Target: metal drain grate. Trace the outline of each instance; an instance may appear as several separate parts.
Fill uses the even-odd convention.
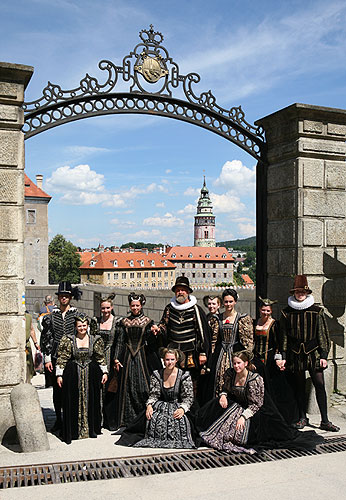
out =
[[[267,450],[257,454],[229,454],[211,449],[203,450],[195,450],[135,457],[130,457],[115,459],[107,459],[65,463],[55,463],[40,465],[5,467],[0,467],[0,489],[15,488],[20,487],[53,484],[120,478],[139,477],[160,474],[207,469],[230,466],[259,463],[278,460],[346,451],[346,435],[334,437],[326,437],[324,443],[317,445],[316,450],[291,450],[285,449]]]

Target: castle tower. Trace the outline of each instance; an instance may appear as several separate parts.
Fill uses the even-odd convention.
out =
[[[206,186],[205,175],[203,185],[197,207],[197,214],[195,215],[194,230],[194,246],[207,247],[216,247],[215,236],[215,217],[212,210],[212,203],[209,196],[209,191]]]

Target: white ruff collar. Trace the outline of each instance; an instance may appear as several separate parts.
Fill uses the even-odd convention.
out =
[[[170,303],[174,309],[181,311],[186,310],[196,305],[197,301],[196,297],[192,295],[189,296],[189,300],[187,303],[181,304],[180,304],[177,302],[175,297],[172,298]]]
[[[303,301],[298,301],[294,296],[290,296],[288,299],[288,305],[294,309],[297,310],[302,310],[306,309],[310,307],[314,304],[314,299],[312,295],[310,295]]]

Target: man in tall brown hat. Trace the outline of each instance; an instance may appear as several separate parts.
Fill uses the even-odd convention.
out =
[[[311,290],[308,285],[307,277],[303,275],[295,275],[294,286],[290,291],[291,295],[288,299],[288,306],[281,311],[280,326],[281,348],[282,360],[277,360],[277,364],[281,370],[287,369],[296,397],[299,413],[299,420],[294,424],[296,428],[303,429],[309,422],[306,412],[305,371],[308,370],[315,389],[317,401],[321,415],[320,429],[335,432],[339,431],[339,427],[329,422],[327,410],[327,398],[325,388],[323,371],[327,368],[327,359],[330,348],[330,340],[325,316],[322,308],[315,305]]]
[[[53,386],[53,403],[56,415],[56,421],[52,430],[60,430],[62,422],[61,416],[62,404],[62,389],[57,385],[56,374],[56,362],[60,341],[63,335],[71,335],[74,333],[75,323],[74,319],[78,312],[76,308],[70,304],[73,297],[78,300],[82,293],[77,286],[73,287],[69,281],[59,282],[57,295],[59,303],[59,307],[55,306],[50,314],[46,315],[42,320],[41,347],[45,360],[45,367],[46,387]]]
[[[192,293],[188,278],[183,276],[176,278],[176,282],[172,289],[175,295],[170,302],[165,308],[159,325],[154,325],[152,328],[153,333],[162,335],[165,346],[178,349],[184,353],[185,357],[185,366],[190,372],[196,389],[197,380],[199,372],[201,366],[205,365],[210,347],[210,335],[208,325],[205,314],[201,307],[197,305],[197,299]]]

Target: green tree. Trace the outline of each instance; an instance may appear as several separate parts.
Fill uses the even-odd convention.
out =
[[[48,251],[49,261],[49,284],[56,284],[62,281],[68,280],[72,283],[80,283],[80,270],[81,260],[80,256],[77,252],[77,247],[67,240],[61,234],[57,234],[50,242]]]
[[[246,257],[246,258],[244,262],[244,266],[246,267],[250,267],[256,263],[256,253],[253,251],[248,251]]]

